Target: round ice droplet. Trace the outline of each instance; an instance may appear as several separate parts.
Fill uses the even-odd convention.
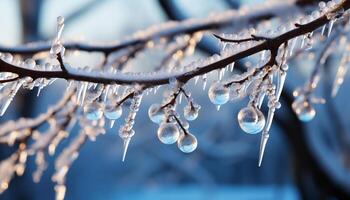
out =
[[[209,89],[208,94],[210,99],[213,104],[218,105],[222,105],[228,102],[229,98],[229,89],[222,84],[218,82],[213,84],[212,84],[210,88]]]
[[[248,106],[244,108],[240,110],[240,111],[238,114],[238,121],[241,128],[241,129],[247,133],[251,134],[255,134],[259,132],[264,128],[265,124],[265,118],[262,112],[258,109],[252,106]]]
[[[297,115],[300,121],[306,122],[310,121],[315,117],[316,113],[315,109],[314,109],[308,101],[304,100],[300,100],[296,99],[292,104],[292,108]]]
[[[85,105],[83,109],[84,111],[85,117],[90,120],[97,120],[101,118],[103,114],[102,105],[100,103],[96,102],[92,102]]]
[[[157,133],[159,139],[162,143],[167,144],[171,144],[175,143],[178,139],[180,134],[180,132],[177,126],[173,123],[162,123],[159,127]]]
[[[105,107],[104,112],[104,116],[109,119],[111,120],[115,120],[119,118],[122,114],[122,109],[120,105],[116,105],[111,103],[108,103]]]
[[[152,104],[149,109],[148,112],[149,118],[150,118],[152,122],[159,124],[162,122],[165,117],[165,115],[164,111],[159,104]]]
[[[195,136],[189,133],[185,134],[182,134],[179,139],[177,145],[178,143],[178,147],[182,152],[186,153],[190,153],[194,151],[197,147],[198,143],[197,144],[197,140]]]
[[[193,106],[189,104],[190,105],[185,106],[184,109],[184,116],[186,120],[191,121],[195,120],[198,117],[199,109],[198,109]]]

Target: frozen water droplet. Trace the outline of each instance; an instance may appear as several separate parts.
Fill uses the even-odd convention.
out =
[[[149,109],[148,112],[149,118],[150,118],[152,122],[159,124],[160,123],[164,120],[165,116],[164,110],[163,110],[159,104],[152,104]]]
[[[84,110],[85,117],[90,120],[97,120],[101,118],[103,114],[102,105],[100,103],[96,102],[92,102],[85,105],[83,110]]]
[[[218,105],[222,105],[228,102],[229,98],[229,89],[222,84],[218,82],[217,82],[213,84],[212,85],[209,89],[208,94],[210,99],[213,104]]]
[[[114,120],[119,119],[122,114],[122,110],[121,106],[113,104],[114,103],[107,103],[107,105],[106,105],[104,110],[104,114],[107,119]]]
[[[197,147],[198,143],[197,144],[197,140],[195,136],[189,133],[185,133],[187,134],[182,134],[179,139],[177,145],[178,143],[178,147],[182,152],[186,153],[190,153],[194,151]]]
[[[186,120],[191,121],[195,120],[198,116],[200,107],[198,104],[196,107],[190,104],[188,104],[188,105],[184,107],[184,116]]]
[[[180,132],[178,128],[175,123],[171,123],[165,122],[167,123],[161,123],[161,124],[158,129],[157,134],[158,137],[161,142],[165,144],[171,144],[175,143],[178,139],[180,135]]]
[[[298,98],[292,103],[292,107],[294,111],[297,115],[300,121],[306,122],[310,121],[315,117],[316,113],[315,109],[313,108],[309,102],[303,99],[298,99]]]
[[[241,128],[241,129],[247,133],[251,134],[255,134],[259,132],[264,128],[265,124],[265,118],[262,112],[258,109],[250,105],[246,107],[240,110],[240,111],[238,114],[238,121]]]

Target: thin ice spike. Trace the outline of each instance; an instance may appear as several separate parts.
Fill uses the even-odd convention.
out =
[[[126,155],[128,148],[131,138],[129,137],[125,138],[124,137],[123,144],[123,151],[122,162],[124,162],[126,157]]]
[[[39,97],[42,89],[42,87],[39,87],[37,93],[37,97]]]
[[[113,127],[115,123],[115,120],[110,120],[110,128],[114,128]]]
[[[262,134],[260,146],[259,153],[259,157],[258,166],[261,167],[262,161],[263,159],[266,146],[267,143],[269,138],[269,134],[267,132],[263,132]]]
[[[328,37],[329,37],[333,28],[334,22],[334,20],[331,20],[329,23],[328,31],[327,36]]]

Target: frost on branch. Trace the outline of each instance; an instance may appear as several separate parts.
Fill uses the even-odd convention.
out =
[[[350,1],[333,0],[313,7],[314,11],[310,15],[305,14],[303,8],[297,8],[294,1],[275,1],[251,8],[244,7],[238,10],[211,16],[203,20],[194,19],[178,22],[172,22],[139,32],[121,41],[105,45],[64,42],[61,37],[64,26],[64,17],[57,17],[57,34],[50,44],[42,43],[12,48],[0,47],[0,116],[4,114],[20,89],[38,89],[38,93],[58,79],[66,79],[67,88],[61,100],[44,113],[33,119],[21,118],[15,121],[8,121],[0,126],[0,142],[8,145],[17,147],[17,151],[0,163],[0,183],[1,191],[5,190],[14,174],[22,175],[25,170],[27,156],[34,156],[37,169],[33,174],[33,180],[37,183],[47,166],[46,157],[54,155],[57,147],[62,141],[71,136],[70,130],[78,123],[80,131],[58,156],[55,162],[55,172],[51,178],[55,183],[56,199],[63,199],[66,192],[65,180],[70,167],[77,158],[84,143],[95,140],[109,128],[113,128],[115,120],[119,119],[123,112],[127,113],[123,124],[118,130],[118,134],[123,141],[122,161],[125,161],[127,151],[132,138],[137,136],[134,126],[136,117],[140,109],[142,99],[164,89],[164,99],[153,103],[148,110],[149,120],[159,125],[158,129],[155,133],[161,142],[168,145],[176,143],[179,150],[188,153],[195,151],[199,142],[190,127],[190,122],[197,119],[202,109],[192,95],[189,83],[193,80],[194,84],[202,84],[202,90],[208,92],[208,98],[218,110],[228,103],[247,98],[248,102],[237,114],[237,121],[241,129],[248,134],[261,134],[261,139],[258,166],[262,164],[263,157],[275,113],[281,106],[280,99],[289,69],[289,62],[301,54],[317,53],[315,49],[321,49],[309,80],[294,92],[295,100],[291,106],[301,121],[310,121],[317,114],[312,104],[325,103],[323,99],[313,95],[321,77],[320,70],[339,42],[343,47],[338,70],[334,83],[333,95],[335,95],[343,82],[349,62],[349,46],[348,41]],[[185,65],[185,58],[192,56],[198,43],[202,37],[208,35],[212,36],[212,32],[222,48],[219,55],[213,55]],[[151,72],[131,71],[131,61],[136,60],[146,51],[154,51],[158,49],[164,50],[161,58]],[[74,52],[98,52],[104,56],[99,65],[79,67],[67,62]],[[245,73],[237,74],[234,70],[235,63],[246,58],[250,60]],[[278,27],[260,19],[267,15],[272,15],[271,20],[278,19]],[[297,17],[291,19],[281,16],[293,10]],[[232,22],[243,21],[246,27],[232,26]],[[183,101],[187,104],[180,111],[179,106]],[[214,81],[209,84],[208,77],[215,77]],[[38,129],[48,124],[47,130]],[[251,24],[252,19],[259,21]],[[22,59],[29,54],[30,58]],[[123,106],[128,102],[129,107]]]

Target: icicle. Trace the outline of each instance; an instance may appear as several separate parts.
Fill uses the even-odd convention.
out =
[[[261,138],[259,153],[259,157],[258,166],[261,167],[262,162],[266,146],[269,138],[269,134],[264,132],[263,131]]]
[[[86,92],[88,87],[88,83],[86,82],[82,83],[82,84],[80,88],[78,99],[79,104],[82,105],[83,105],[84,100],[86,95]]]
[[[38,89],[37,94],[37,96],[38,98],[43,87],[40,86]]]
[[[326,25],[325,25],[322,27],[321,36],[324,36],[325,31],[326,27]]]
[[[335,20],[331,20],[329,23],[328,31],[327,36],[328,38],[330,35],[332,30]]]
[[[70,91],[69,90],[72,86],[73,85],[73,81],[68,81],[68,87],[67,85],[66,91]]]
[[[261,56],[260,60],[262,61],[266,60],[265,59],[266,50],[263,50],[261,54]]]
[[[298,38],[294,38],[292,42],[292,45],[290,49],[290,56],[292,56],[294,48],[295,48]]]
[[[196,85],[198,83],[199,77],[200,76],[196,76],[195,79],[194,85],[195,84]]]
[[[125,138],[123,140],[123,149],[122,162],[126,161],[125,160],[128,148],[131,138],[129,137]]]
[[[207,76],[205,73],[202,77],[203,81],[203,90],[205,90],[207,83]]]
[[[7,98],[3,104],[1,105],[0,106],[0,116],[3,116],[8,108],[10,104],[14,98],[16,94],[20,88],[24,83],[25,81],[26,80],[22,79],[18,82],[17,83],[15,88],[9,95],[9,97],[4,97]]]
[[[276,100],[278,101],[281,95],[285,81],[287,72],[283,71],[279,73],[278,72],[277,80],[276,95]]]
[[[181,104],[183,98],[183,94],[181,92],[179,95],[179,104]]]
[[[264,99],[266,95],[266,93],[264,92],[260,92],[258,98],[258,103],[257,107],[260,109],[262,105]]]
[[[230,71],[233,72],[235,62],[234,64],[234,62],[230,64]]]
[[[221,80],[222,78],[222,76],[221,69],[219,69],[217,70],[218,80]]]
[[[116,120],[110,120],[110,128],[113,128],[115,121]]]
[[[110,89],[111,86],[109,85],[107,85],[105,89],[104,98],[103,96],[103,101],[106,102]]]
[[[348,63],[347,63],[349,59],[349,53],[346,51],[343,56],[340,62],[336,75],[335,79],[333,83],[332,91],[331,93],[332,97],[334,97],[336,96],[339,89],[342,84],[343,84],[344,78],[346,76],[348,69]]]
[[[203,85],[203,90],[207,89],[206,88],[207,80],[204,80]]]
[[[300,48],[302,49],[304,47],[305,41],[307,36],[305,35],[303,35],[303,39],[302,39]]]

